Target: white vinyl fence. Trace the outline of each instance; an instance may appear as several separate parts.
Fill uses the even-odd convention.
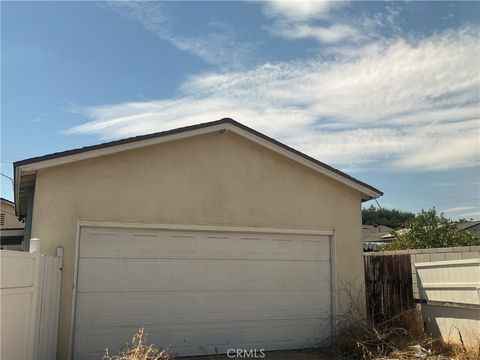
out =
[[[480,258],[470,259],[416,263],[415,265],[420,293],[422,314],[431,333],[447,341],[459,341],[461,336],[463,341],[477,347],[480,339]]]
[[[0,340],[0,358],[9,360],[24,359],[31,359],[54,360],[56,355],[59,303],[61,270],[63,258],[63,248],[57,248],[57,256],[51,256],[41,255],[37,250],[39,246],[39,239],[32,239],[30,253],[6,250],[0,250],[1,277],[0,286],[1,327]]]

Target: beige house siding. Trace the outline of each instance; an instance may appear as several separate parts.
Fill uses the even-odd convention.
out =
[[[1,213],[3,220],[4,218],[3,222],[0,227],[6,229],[7,229],[16,228],[14,229],[20,228],[20,229],[24,228],[24,223],[20,222],[15,214],[15,209],[14,205],[11,204],[2,200],[1,202],[1,206],[0,215]]]
[[[335,229],[337,246],[337,278],[339,287],[351,281],[363,288],[363,263],[361,239],[361,193],[230,132],[203,135],[55,167],[38,171],[35,191],[32,236],[42,239],[42,251],[53,254],[57,245],[65,248],[62,281],[58,358],[66,359],[69,345],[76,234],[76,222],[78,218],[128,220],[160,223],[253,226],[277,228]],[[340,310],[348,303],[347,297],[339,292]]]

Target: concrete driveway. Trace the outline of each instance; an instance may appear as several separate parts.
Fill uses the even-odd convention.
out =
[[[239,356],[235,357],[229,357],[226,355],[212,355],[189,357],[183,357],[179,359],[186,360],[229,360],[252,359],[275,360],[299,360],[334,359],[334,358],[326,354],[324,350],[320,349],[302,349],[300,350],[293,350],[275,351],[265,352],[265,357],[260,357],[261,354],[257,353],[257,357],[249,356],[245,355],[244,357]]]

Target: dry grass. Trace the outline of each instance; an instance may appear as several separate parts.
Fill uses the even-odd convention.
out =
[[[447,343],[426,336],[423,327],[421,316],[416,309],[411,309],[400,314],[389,320],[375,326],[363,316],[358,306],[362,306],[360,301],[352,301],[353,306],[339,317],[337,323],[340,330],[335,343],[325,355],[331,358],[339,359],[390,360],[396,359],[400,360],[413,359],[438,360],[480,360],[480,338],[476,347],[469,347],[464,344],[462,334],[458,331],[460,343]],[[110,356],[107,349],[102,360],[171,360],[176,359],[176,355],[167,349],[157,348],[152,344],[147,344],[143,327],[134,336],[131,343],[124,346],[117,354]],[[326,359],[324,355],[318,355],[319,359]],[[296,358],[293,353],[292,358]]]
[[[338,354],[345,358],[352,359],[385,359],[400,351],[409,352],[416,352],[416,348],[409,348],[416,345],[424,344],[426,339],[417,312],[413,310],[409,310],[387,321],[374,325],[368,320],[359,315],[361,312],[351,313],[345,313],[339,323],[340,332],[333,348],[334,353]]]
[[[424,331],[419,312],[415,309],[411,309],[389,320],[375,326],[365,320],[355,321],[342,329],[333,348],[334,353],[342,358],[351,359],[380,360],[400,359],[453,360],[480,360],[480,339],[477,346],[471,347],[467,346],[463,343],[461,334],[459,331],[460,343],[447,343],[427,336]]]
[[[447,343],[427,336],[424,330],[422,317],[418,309],[410,309],[390,319],[375,325],[362,315],[363,304],[358,293],[354,296],[352,291],[347,291],[351,301],[351,306],[338,317],[337,324],[340,330],[335,342],[331,349],[331,355],[339,358],[348,359],[383,360],[400,359],[453,360],[480,360],[480,337],[477,346],[471,347],[466,346],[462,338],[462,334],[458,331],[460,343]]]
[[[124,346],[117,354],[110,356],[107,348],[105,354],[102,359],[105,360],[172,360],[176,358],[176,355],[167,349],[160,348],[158,349],[152,344],[147,345],[144,330],[142,327],[133,337],[131,343]]]
[[[480,360],[480,335],[479,335],[477,343],[475,346],[467,346],[464,342],[461,332],[457,329],[460,341],[459,343],[446,343],[439,340],[432,340],[431,345],[433,354],[438,354],[444,358],[452,359],[457,360]]]

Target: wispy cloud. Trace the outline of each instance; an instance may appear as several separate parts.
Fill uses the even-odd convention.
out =
[[[221,72],[198,75],[189,79],[179,88],[177,97],[150,102],[135,102],[88,108],[84,112],[92,120],[71,129],[67,133],[95,134],[107,138],[118,138],[212,120],[229,116],[279,139],[324,161],[345,167],[360,166],[374,162],[381,166],[396,170],[415,169],[423,171],[478,166],[480,150],[480,121],[478,111],[479,93],[478,84],[480,80],[478,44],[479,27],[466,27],[440,33],[427,38],[414,40],[378,41],[363,48],[359,51],[329,61],[319,58],[302,61],[265,64],[248,71]]]
[[[207,29],[197,34],[181,34],[176,28],[174,19],[168,15],[167,4],[163,2],[149,1],[109,1],[111,2],[100,4],[116,12],[124,17],[140,23],[143,27],[156,35],[161,39],[169,43],[178,49],[196,55],[208,63],[225,68],[237,68],[242,66],[252,50],[252,46],[247,42],[242,42],[238,40],[234,31],[230,26],[224,23],[214,22],[207,23]]]
[[[476,207],[451,207],[453,208],[449,208],[442,210],[442,212],[447,213],[451,213],[463,211],[468,210],[476,209]]]
[[[446,187],[455,186],[460,187],[469,186],[473,186],[480,187],[480,182],[440,182],[438,183],[434,183],[431,185],[438,187]]]

